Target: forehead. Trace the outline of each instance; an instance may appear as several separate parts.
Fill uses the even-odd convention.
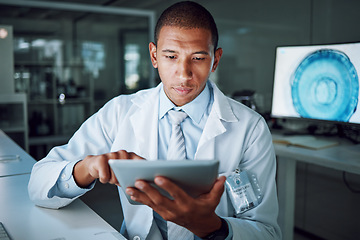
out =
[[[158,47],[167,47],[171,46],[188,47],[199,47],[206,48],[209,50],[214,47],[212,41],[211,31],[203,28],[185,28],[170,26],[165,26],[161,28],[157,43]]]

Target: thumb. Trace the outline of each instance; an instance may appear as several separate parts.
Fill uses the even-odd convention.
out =
[[[223,193],[225,186],[224,186],[226,179],[226,177],[225,176],[221,176],[216,180],[212,189],[210,193],[212,197],[217,198],[220,202],[220,199]]]

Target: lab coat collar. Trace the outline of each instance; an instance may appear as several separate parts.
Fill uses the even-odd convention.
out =
[[[211,88],[213,89],[214,97],[214,102],[210,114],[203,130],[203,134],[201,135],[195,155],[195,159],[215,159],[215,138],[220,135],[227,131],[226,126],[223,124],[226,122],[235,122],[239,121],[235,115],[229,102],[229,98],[226,97],[217,87],[214,83],[211,83]]]
[[[239,121],[237,117],[234,114],[231,105],[229,104],[229,100],[218,88],[214,83],[210,82],[213,89],[214,95],[214,102],[213,109],[216,113],[219,118],[220,119],[226,122],[235,122]]]

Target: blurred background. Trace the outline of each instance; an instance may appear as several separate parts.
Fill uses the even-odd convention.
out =
[[[64,0],[60,2],[50,0],[34,1],[12,0],[0,0],[0,82],[0,128],[13,138],[37,160],[43,158],[53,146],[66,143],[82,122],[94,113],[106,102],[117,95],[132,93],[141,89],[156,86],[160,81],[150,62],[148,51],[148,43],[153,40],[153,29],[158,17],[164,9],[178,1],[170,0]],[[245,102],[268,119],[271,108],[276,47],[283,46],[360,42],[360,32],[358,28],[360,1],[356,0],[223,0],[199,0],[214,16],[219,32],[219,46],[223,48],[224,53],[217,71],[210,77],[226,95]],[[305,213],[316,209],[308,209],[312,204],[304,201],[297,201],[297,225],[309,232],[315,233],[321,239],[351,239],[355,234],[345,230],[338,234],[331,225],[323,230],[308,219],[319,222],[317,218]],[[335,184],[342,184],[341,173],[335,172],[324,173],[323,169],[318,167],[310,168],[306,165],[300,165],[298,171],[303,173],[314,172],[314,176],[322,175],[319,181],[326,181],[320,185],[327,185],[329,176],[335,179]],[[302,200],[308,183],[312,177],[300,176],[297,184]],[[358,221],[350,220],[351,230],[360,229]],[[110,212],[107,220],[112,223]],[[330,228],[336,232],[329,234]],[[111,211],[109,208],[100,211]],[[113,224],[118,226],[118,220]],[[324,215],[317,216],[322,219]]]
[[[157,74],[152,68],[148,54],[148,42],[153,39],[153,29],[157,18],[164,9],[177,1],[151,0],[77,0],[57,2],[53,1],[6,1],[0,0],[0,24],[11,26],[13,37],[12,45],[5,48],[13,48],[13,79],[0,81],[11,81],[15,92],[27,94],[28,105],[27,116],[29,140],[26,145],[36,160],[40,158],[55,144],[66,141],[85,119],[101,107],[106,101],[122,93],[131,93],[143,88],[155,86],[159,81]],[[276,46],[354,42],[360,40],[360,31],[356,31],[360,0],[304,0],[242,1],[228,0],[219,2],[215,0],[197,1],[204,5],[213,15],[217,23],[220,35],[219,46],[223,47],[224,52],[219,69],[210,77],[226,95],[235,97],[250,95],[256,103],[256,110],[266,116],[270,111],[271,105]],[[2,55],[0,60],[6,63],[6,56]]]

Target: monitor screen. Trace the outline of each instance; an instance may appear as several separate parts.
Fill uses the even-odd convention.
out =
[[[360,124],[360,101],[359,88],[360,66],[360,43],[346,43],[342,44],[299,46],[295,46],[277,47],[276,54],[273,94],[271,115],[276,118],[301,118],[323,120]]]

